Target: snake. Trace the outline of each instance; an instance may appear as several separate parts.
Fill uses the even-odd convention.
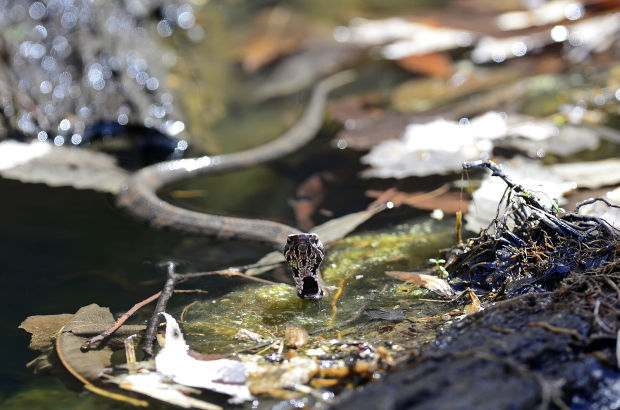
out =
[[[323,257],[323,247],[317,235],[304,233],[296,228],[274,221],[208,214],[185,209],[169,203],[158,196],[158,190],[167,185],[184,179],[227,172],[266,163],[297,151],[313,139],[322,126],[329,92],[352,81],[354,74],[350,71],[344,71],[321,80],[313,87],[309,101],[300,119],[289,129],[274,140],[250,149],[227,154],[170,160],[147,166],[130,175],[122,185],[116,199],[117,206],[136,219],[157,228],[175,230],[183,233],[232,240],[244,240],[264,244],[274,249],[282,251],[292,270],[298,296],[309,299],[320,299],[324,293],[320,290],[318,268]]]

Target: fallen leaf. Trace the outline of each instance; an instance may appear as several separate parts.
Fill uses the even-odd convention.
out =
[[[585,188],[592,189],[607,186],[611,186],[620,183],[620,159],[610,159],[606,160],[556,164],[548,167],[552,173],[566,181],[574,181],[579,188]]]
[[[20,328],[31,334],[31,341],[29,347],[32,350],[36,352],[42,352],[54,347],[53,346],[53,342],[59,330],[69,322],[74,316],[74,314],[60,314],[56,315],[38,315],[30,316],[23,321],[18,328]]]
[[[31,339],[29,348],[40,355],[25,366],[32,368],[35,374],[43,373],[52,369],[55,361],[54,340],[59,330],[69,322],[74,315],[72,314],[61,314],[57,315],[40,315],[30,316],[20,324],[20,328],[31,334]]]
[[[470,315],[479,311],[480,311],[481,307],[481,303],[479,299],[475,293],[471,290],[467,291],[467,295],[472,303],[467,304],[464,309],[465,314]]]
[[[584,215],[595,216],[605,220],[606,221],[617,229],[620,229],[620,209],[609,206],[603,202],[599,201],[583,206],[579,209],[579,214]],[[604,198],[612,204],[616,206],[620,206],[620,187],[618,187],[613,190],[606,193]]]
[[[288,345],[297,348],[304,346],[308,340],[308,335],[307,331],[303,328],[299,326],[294,325],[290,325],[286,327],[285,334],[285,339]]]
[[[253,73],[270,63],[281,57],[297,50],[302,44],[306,35],[305,31],[301,29],[302,25],[297,20],[289,9],[282,7],[274,7],[274,8],[261,12],[254,18],[253,27],[249,36],[252,39],[238,51],[240,57],[243,69],[249,73]]]
[[[419,55],[412,55],[397,60],[398,65],[409,71],[426,75],[447,78],[451,76],[454,72],[454,70],[451,59],[447,53],[435,52],[437,53],[431,53]]]
[[[113,352],[111,345],[114,340],[122,342],[117,344],[119,349],[125,347],[121,340],[126,336],[144,330],[146,326],[121,326],[107,341],[101,348],[82,351],[81,347],[87,339],[106,330],[114,324],[114,319],[109,309],[92,304],[79,309],[73,317],[59,332],[56,339],[56,351],[64,366],[75,376],[80,380],[85,379],[89,381],[98,380],[104,369],[110,365],[110,359]]]
[[[393,271],[385,271],[386,275],[403,281],[410,282],[429,290],[441,296],[450,296],[454,294],[454,291],[446,281],[435,276],[415,272]]]
[[[374,198],[382,202],[391,201],[395,206],[406,205],[418,209],[431,210],[440,209],[445,213],[454,214],[459,211],[466,212],[469,204],[469,195],[458,192],[451,192],[448,185],[443,186],[430,192],[405,192],[399,191],[394,188],[386,191],[380,191],[370,190],[365,193],[367,197]]]
[[[490,90],[514,81],[523,75],[511,67],[503,67],[492,69],[478,69],[474,71],[466,70],[455,73],[455,77],[450,79],[432,78],[426,78],[409,80],[397,86],[392,94],[391,103],[396,110],[403,113],[421,113],[429,111],[472,94]]]
[[[323,182],[324,174],[313,174],[301,183],[296,192],[297,198],[288,201],[294,211],[297,223],[300,228],[305,231],[309,231],[315,225],[312,219],[313,214],[323,201],[325,193],[325,187]]]
[[[410,116],[385,109],[385,101],[379,96],[372,95],[360,97],[348,97],[329,105],[330,115],[337,121],[344,125],[331,144],[341,149],[367,150],[381,141],[389,139],[395,139],[399,137],[407,126],[412,120]]]
[[[429,25],[421,21],[412,21],[398,17],[379,20],[372,20],[359,18],[352,21],[348,28],[349,34],[345,40],[350,43],[371,46],[382,46],[381,52],[386,59],[398,59],[413,55],[420,55],[469,46],[478,35],[470,31]]]

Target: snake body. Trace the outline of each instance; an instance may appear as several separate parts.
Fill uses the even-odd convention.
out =
[[[323,258],[323,247],[316,234],[305,234],[293,227],[272,221],[221,216],[197,212],[172,205],[157,196],[157,191],[165,185],[181,180],[202,175],[215,174],[261,164],[294,152],[306,144],[314,137],[321,127],[328,93],[332,90],[351,81],[353,73],[349,72],[342,72],[320,81],[314,88],[309,102],[300,120],[290,129],[281,136],[270,142],[252,149],[229,154],[174,160],[155,164],[141,169],[128,178],[122,187],[117,197],[117,205],[136,218],[158,228],[167,228],[187,233],[226,239],[237,239],[253,241],[266,244],[278,250],[284,250],[284,255],[292,270],[298,295],[303,298],[320,299],[323,295],[320,285],[318,266]]]
[[[197,176],[215,174],[257,165],[276,159],[296,151],[313,139],[322,125],[327,96],[330,91],[351,81],[353,73],[349,72],[341,72],[319,82],[313,89],[310,100],[300,120],[290,129],[279,137],[263,145],[236,153],[175,160],[159,163],[142,168],[126,180],[117,196],[117,205],[135,218],[158,228],[168,228],[186,233],[225,239],[236,239],[247,240],[266,244],[281,251],[289,235],[302,233],[296,228],[272,221],[221,216],[197,212],[181,208],[168,203],[157,196],[157,191],[167,184]]]

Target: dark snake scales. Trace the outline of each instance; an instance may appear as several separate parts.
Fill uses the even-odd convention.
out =
[[[159,163],[140,169],[126,180],[117,196],[117,205],[135,218],[157,228],[166,228],[189,234],[213,237],[221,239],[236,239],[252,241],[268,245],[280,251],[287,243],[287,261],[294,250],[303,251],[304,259],[294,266],[301,266],[312,259],[311,268],[303,268],[304,277],[313,277],[318,280],[318,265],[323,257],[321,244],[319,254],[312,236],[320,243],[316,235],[303,233],[294,227],[272,221],[213,215],[193,211],[178,207],[168,203],[157,196],[157,191],[167,184],[193,177],[221,173],[257,165],[279,158],[294,152],[312,140],[322,125],[328,92],[351,81],[353,77],[353,72],[341,72],[319,82],[313,89],[310,100],[301,118],[293,127],[276,139],[257,147],[236,153],[175,160]],[[298,294],[303,297],[321,298],[320,289],[313,286],[308,278],[305,291],[303,278],[301,282],[296,280]],[[316,252],[310,256],[307,252]]]

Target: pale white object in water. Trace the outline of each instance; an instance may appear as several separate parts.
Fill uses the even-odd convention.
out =
[[[583,7],[581,3],[570,0],[556,0],[550,1],[530,10],[514,11],[503,13],[496,18],[496,24],[500,29],[505,31],[526,29],[535,26],[542,26],[559,22],[565,19],[567,8],[572,7]]]
[[[2,141],[0,145],[0,176],[29,183],[44,183],[50,186],[69,186],[79,189],[92,189],[105,192],[116,193],[129,174],[117,165],[115,159],[107,154],[68,146],[56,147],[44,142],[23,143],[15,141]]]
[[[15,141],[2,141],[0,144],[0,170],[5,170],[28,162],[35,158],[45,155],[50,152],[52,148],[50,144],[42,142],[34,141],[29,144]]]
[[[221,407],[192,397],[187,394],[193,389],[176,384],[169,383],[162,374],[155,372],[142,372],[144,373],[127,374],[119,375],[105,381],[118,384],[122,389],[143,394],[179,407],[188,408],[193,408],[205,410],[222,410]]]
[[[401,178],[411,176],[423,176],[448,173],[460,170],[462,162],[480,159],[486,159],[493,148],[493,140],[507,136],[509,130],[505,115],[495,112],[489,112],[470,121],[457,122],[439,119],[423,124],[410,124],[399,139],[384,141],[374,146],[368,154],[361,159],[363,163],[370,165],[374,168],[364,172],[364,177]]]
[[[439,27],[414,22],[401,18],[392,18],[380,20],[372,20],[357,18],[352,20],[347,29],[346,42],[364,45],[380,45],[384,46],[382,53],[386,59],[398,59],[413,55],[417,55],[463,47],[471,45],[477,35],[471,31]]]
[[[208,361],[198,360],[188,355],[188,348],[178,324],[172,316],[166,313],[162,313],[166,320],[165,345],[154,359],[157,371],[168,377],[177,383],[188,386],[207,389],[233,396],[232,402],[239,402],[248,401],[254,399],[245,383],[248,376],[248,369],[246,363],[228,359],[223,359]]]

